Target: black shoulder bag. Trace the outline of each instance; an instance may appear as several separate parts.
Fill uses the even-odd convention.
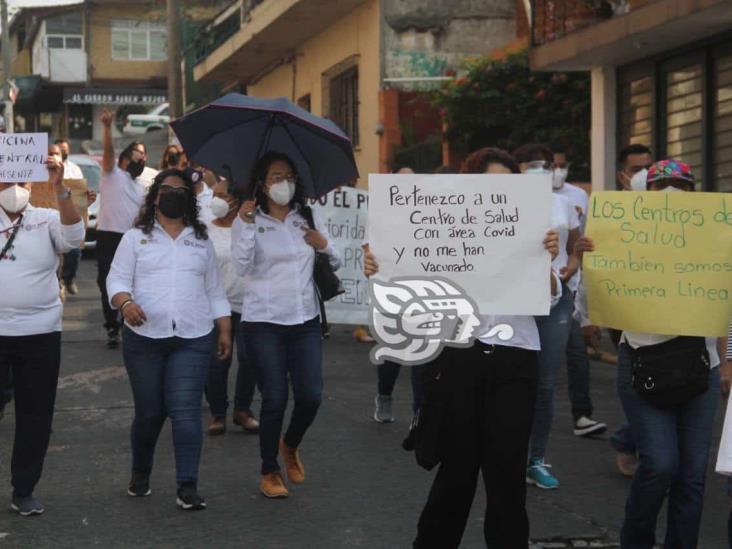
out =
[[[708,388],[710,360],[704,337],[680,336],[665,342],[630,350],[632,355],[631,376],[633,388],[646,401],[659,408],[667,408],[682,405],[705,392]]]
[[[331,265],[328,255],[316,250],[315,254],[313,278],[320,307],[322,332],[324,337],[329,337],[329,326],[327,320],[325,306],[325,302],[345,292],[341,282]],[[316,230],[312,211],[310,207],[305,206],[301,212],[311,229]]]
[[[9,252],[20,229],[22,223],[23,215],[21,215],[16,223],[12,229],[12,233],[3,248],[0,252],[0,261],[6,258],[7,253]]]

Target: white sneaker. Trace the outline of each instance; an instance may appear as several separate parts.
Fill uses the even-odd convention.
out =
[[[575,421],[575,426],[573,432],[575,436],[583,437],[600,434],[606,431],[607,427],[605,423],[598,422],[586,416],[582,416]]]

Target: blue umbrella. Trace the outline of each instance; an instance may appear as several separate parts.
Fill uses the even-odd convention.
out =
[[[240,188],[249,189],[251,171],[257,160],[268,151],[277,151],[288,155],[294,163],[306,196],[316,199],[337,187],[352,182],[359,176],[350,139],[336,124],[329,120],[311,114],[285,98],[265,99],[231,93],[172,122],[171,126],[189,158],[220,175],[230,179]]]

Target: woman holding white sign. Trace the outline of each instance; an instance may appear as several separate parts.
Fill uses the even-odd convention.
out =
[[[0,183],[0,277],[6,289],[0,295],[0,388],[5,388],[8,374],[12,369],[14,384],[16,424],[11,470],[13,491],[11,508],[24,517],[44,513],[44,505],[32,495],[41,475],[50,437],[60,364],[62,307],[56,273],[60,254],[79,247],[84,237],[84,224],[71,199],[71,192],[63,186],[63,165],[60,159],[48,159],[49,178],[57,197],[58,211],[29,205],[31,183]]]
[[[697,548],[702,510],[706,473],[714,421],[720,395],[719,353],[716,346],[725,342],[712,338],[637,333],[625,330],[622,334],[618,352],[618,371],[617,388],[637,449],[639,460],[627,501],[620,538],[623,549],[650,549],[654,546],[657,518],[668,494],[667,527],[664,548]],[[647,190],[664,192],[693,191],[695,179],[687,163],[665,160],[652,165],[647,174]],[[576,246],[579,253],[596,251],[594,243],[589,237],[582,237]],[[587,317],[586,306],[580,313]]]
[[[526,459],[536,397],[537,375],[537,352],[540,348],[538,329],[532,316],[483,316],[481,326],[489,331],[467,348],[446,347],[435,361],[425,366],[423,408],[442,409],[441,415],[426,416],[435,422],[430,429],[439,429],[439,469],[420,519],[414,547],[420,549],[437,547],[444,549],[457,548],[460,544],[474,496],[479,472],[483,473],[487,499],[484,524],[485,543],[490,547],[518,549],[527,548],[529,541],[529,523],[526,511]],[[460,173],[518,174],[518,166],[510,155],[498,149],[486,148],[469,155]],[[558,232],[549,230],[542,244],[554,259],[559,253]],[[558,275],[550,269],[549,275],[553,307],[562,295]],[[378,273],[378,263],[372,252],[366,252],[364,268],[367,277]],[[513,328],[514,335],[506,341],[499,334],[488,336],[492,328],[505,323]]]

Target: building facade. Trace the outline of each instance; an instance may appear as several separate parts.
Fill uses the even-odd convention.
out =
[[[464,59],[502,46],[515,37],[515,6],[513,0],[343,0],[327,3],[315,0],[239,0],[223,11],[203,36],[192,73],[196,83],[218,82],[223,91],[240,91],[263,97],[287,97],[313,113],[332,119],[351,137],[361,176],[360,185],[366,185],[367,174],[386,171],[400,155],[423,172],[441,164],[441,119],[421,93],[430,90],[456,75]]]
[[[592,70],[592,139],[593,189],[614,189],[617,152],[626,145],[636,142],[650,146],[657,158],[675,158],[691,164],[697,177],[699,190],[732,192],[732,30],[732,5],[729,0],[617,0],[592,3],[579,3],[566,0],[533,0],[531,4],[532,34],[531,66],[538,70]]]

